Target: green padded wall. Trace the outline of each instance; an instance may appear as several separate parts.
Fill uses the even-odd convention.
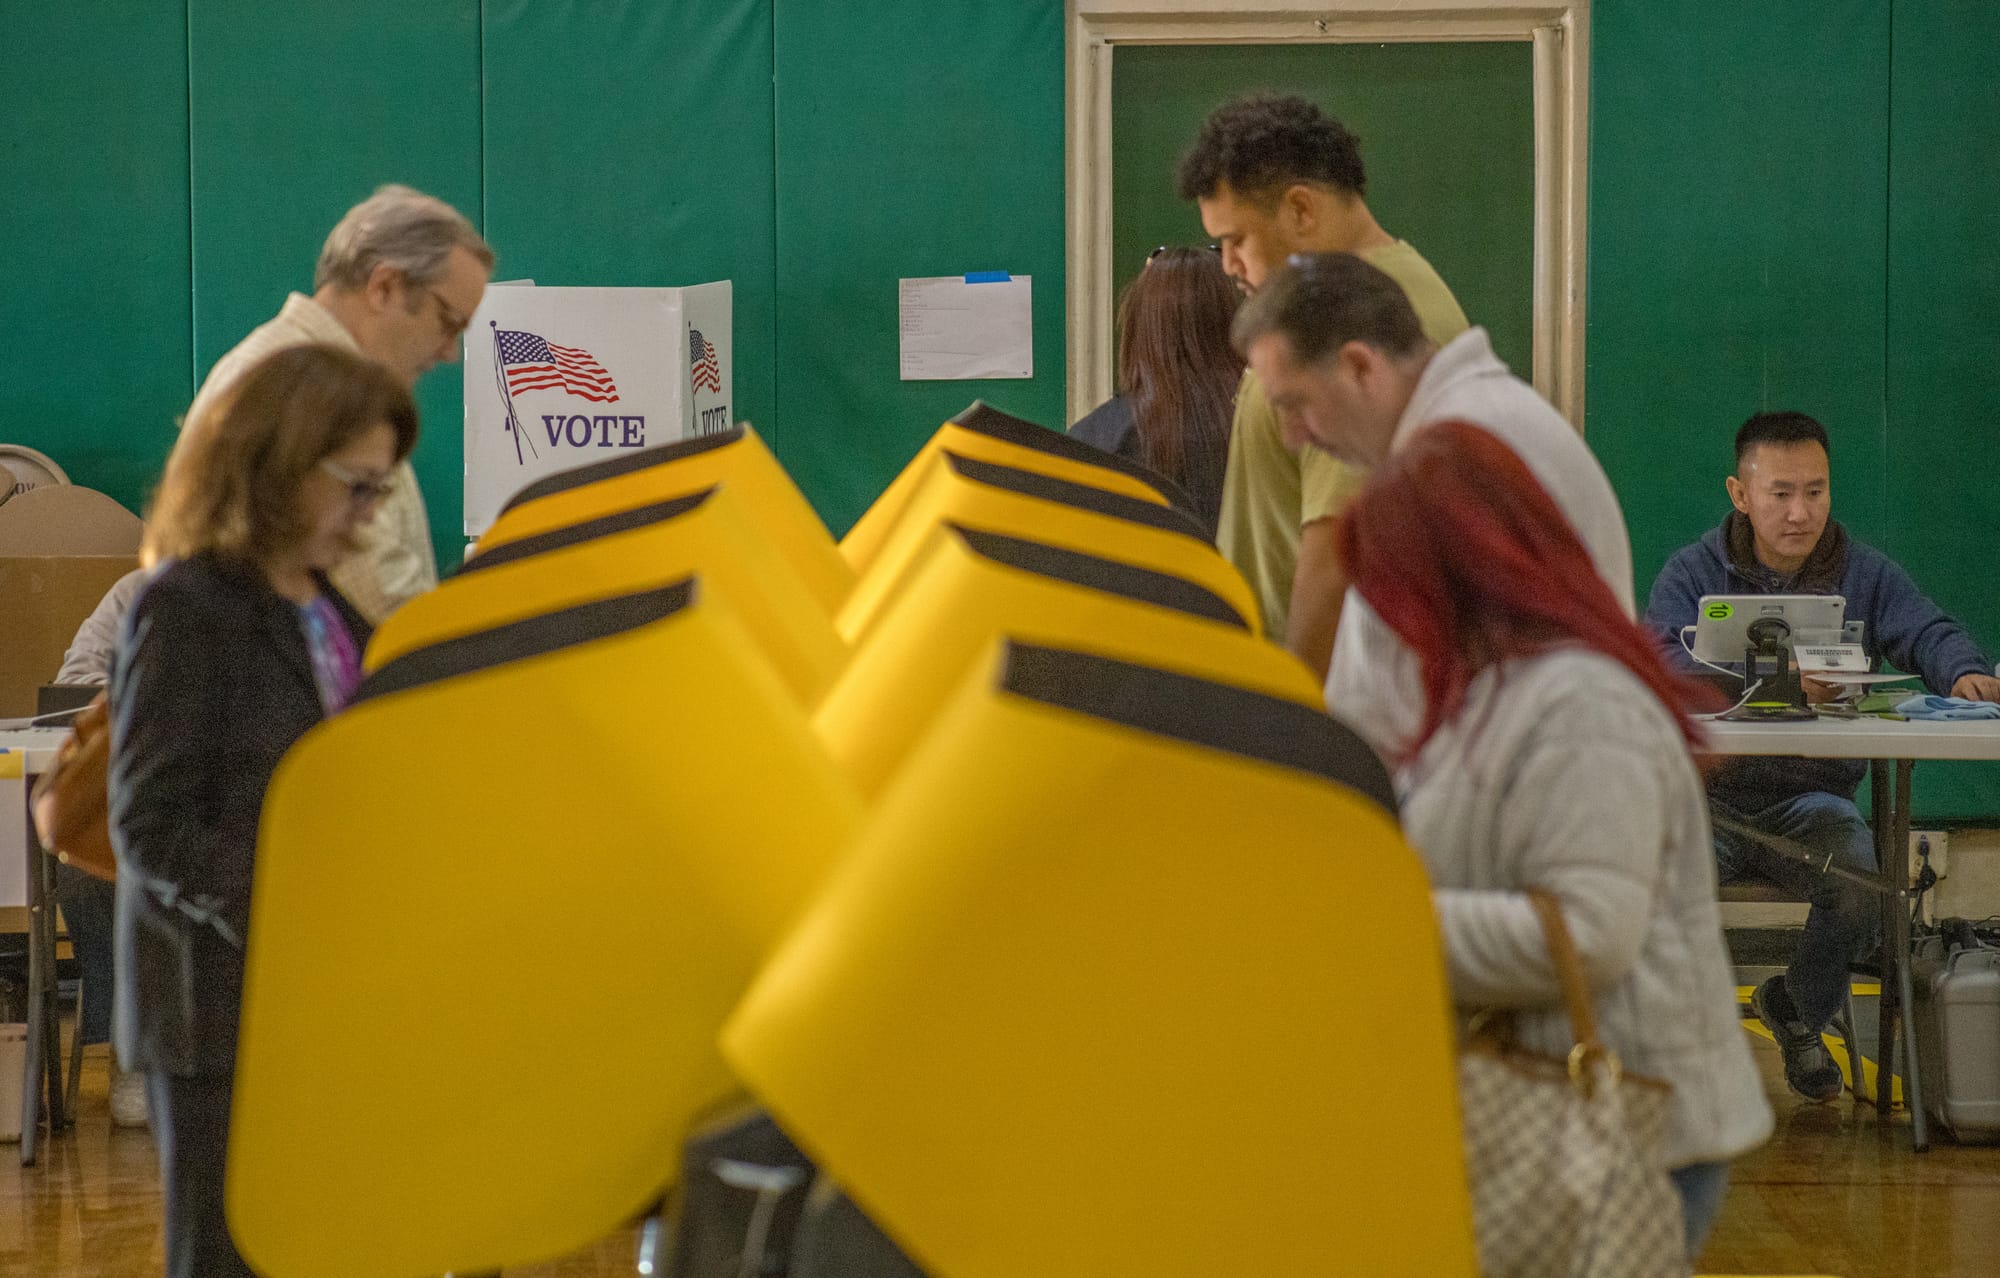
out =
[[[502,255],[499,278],[532,278],[544,285],[673,286],[726,278],[734,282],[734,410],[775,443],[784,431],[777,420],[773,352],[775,271],[771,5],[765,0],[710,0],[698,5],[663,5],[647,0],[486,0],[483,9],[483,180],[486,234]]]
[[[188,0],[195,362],[201,374],[255,325],[274,316],[289,291],[309,292],[320,245],[341,214],[382,182],[403,181],[452,203],[478,223],[481,204],[479,0],[353,0],[310,6],[274,5],[253,0]],[[457,563],[462,550],[462,382],[456,365],[434,369],[417,387],[424,429],[414,458],[441,564]]]
[[[32,446],[52,456],[77,483],[103,490],[137,512],[175,438],[173,422],[192,396],[189,312],[186,23],[181,7],[129,3],[83,5],[9,4],[0,29],[0,254],[0,331],[6,334],[6,359],[0,363],[0,441]]]
[[[1014,414],[1061,429],[1064,385],[1063,6],[1060,0],[1021,0],[999,5],[969,0],[889,0],[864,6],[776,0],[776,80],[778,453],[836,533],[843,532],[942,422],[979,396]],[[899,381],[898,279],[979,270],[1033,275],[1034,377],[1026,380],[907,382]]]
[[[1386,230],[1409,241],[1438,268],[1472,321],[1489,327],[1499,357],[1526,376],[1532,368],[1533,146],[1532,47],[1526,43],[1154,46],[1120,47],[1113,58],[1113,272],[1121,292],[1156,245],[1209,243],[1194,206],[1176,197],[1174,171],[1208,112],[1232,96],[1254,90],[1296,92],[1317,102],[1361,139],[1369,207]]]
[[[1766,408],[1800,408],[1827,423],[1835,447],[1835,511],[1860,537],[1879,541],[1883,533],[1884,377],[1889,39],[1887,2],[1719,6],[1684,0],[1593,5],[1586,405],[1587,434],[1624,501],[1642,591],[1672,552],[1718,522],[1729,506],[1721,483],[1733,464],[1732,435],[1747,415]]]
[[[1993,450],[2000,407],[2000,363],[1994,356],[1996,306],[2000,301],[2000,177],[1989,156],[2000,122],[2000,85],[1989,60],[2000,43],[2000,8],[1980,0],[1929,0],[1894,6],[1891,77],[1887,326],[1889,449],[1886,461],[1885,548],[1908,567],[1931,597],[1972,626],[1990,658],[2000,649],[2000,592],[1995,592],[1989,555],[2000,523],[2000,498],[1980,461]],[[2000,814],[2000,766],[1927,763],[1918,768],[1917,808],[1922,815],[1988,818]]]
[[[1991,651],[2000,640],[2000,614],[1964,546],[1964,529],[1991,527],[1997,503],[1964,460],[1981,442],[1997,379],[1978,337],[1988,327],[1997,269],[1988,253],[2000,183],[1971,157],[1994,131],[2000,96],[1979,68],[2000,21],[1977,3],[1894,5],[1888,0],[1727,7],[1618,0],[1593,6],[1587,433],[1619,492],[1632,533],[1636,574],[1643,591],[1669,554],[1721,520],[1734,430],[1755,410],[1796,407],[1824,421],[1833,441],[1835,517],[1898,560]],[[1920,820],[1986,820],[2000,815],[2000,781],[1990,765],[1930,765],[1918,769],[1915,804]]]

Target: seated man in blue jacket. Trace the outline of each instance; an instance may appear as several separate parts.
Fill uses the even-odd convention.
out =
[[[1830,458],[1825,427],[1800,412],[1768,412],[1752,416],[1736,435],[1736,473],[1724,481],[1734,509],[1720,526],[1671,557],[1654,583],[1645,616],[1678,669],[1699,672],[1681,640],[1682,629],[1695,623],[1699,598],[1713,594],[1836,594],[1846,597],[1846,620],[1865,622],[1864,642],[1871,664],[1885,659],[1898,670],[1920,675],[1930,690],[1973,700],[2000,701],[2000,681],[1965,629],[1925,596],[1901,567],[1830,519]],[[1826,874],[1742,835],[1717,827],[1715,837],[1720,877],[1763,879],[1811,901],[1801,944],[1787,971],[1760,984],[1750,1005],[1781,1047],[1789,1086],[1811,1100],[1837,1099],[1843,1080],[1820,1035],[1844,1002],[1848,964],[1874,948],[1882,898],[1849,880]],[[1873,836],[1853,800],[1867,764],[1859,760],[1741,757],[1724,760],[1708,779],[1714,811],[1860,870],[1874,871]],[[1821,702],[1836,694],[1832,686],[1807,678],[1808,699]]]

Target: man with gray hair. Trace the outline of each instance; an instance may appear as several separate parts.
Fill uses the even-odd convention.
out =
[[[444,202],[403,185],[385,185],[347,212],[326,239],[315,272],[313,296],[292,292],[276,317],[257,328],[214,364],[186,416],[194,424],[257,363],[279,350],[302,344],[327,344],[357,352],[377,361],[410,388],[431,367],[457,358],[460,339],[482,299],[495,256],[468,219]],[[332,574],[333,585],[371,621],[378,622],[404,601],[436,585],[437,571],[423,498],[408,460],[398,464],[372,519],[362,528],[363,548]]]
[[[1568,519],[1602,577],[1629,615],[1634,602],[1630,548],[1622,511],[1604,472],[1582,439],[1552,406],[1494,356],[1486,330],[1473,326],[1440,347],[1429,340],[1405,291],[1394,279],[1359,257],[1344,253],[1296,254],[1238,311],[1232,337],[1265,389],[1289,448],[1312,442],[1349,464],[1372,468],[1430,424],[1465,421],[1496,437],[1522,460]],[[1350,589],[1340,613],[1326,690],[1327,706],[1385,755],[1396,756],[1409,744],[1421,722],[1423,696],[1415,656],[1357,594]]]

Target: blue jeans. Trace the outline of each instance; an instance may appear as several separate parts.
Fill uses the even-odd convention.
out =
[[[1785,987],[1800,1019],[1813,1031],[1822,1031],[1845,1002],[1849,964],[1874,950],[1882,917],[1882,897],[1865,887],[1796,860],[1748,837],[1717,827],[1714,836],[1720,880],[1750,878],[1765,881],[1809,901],[1811,906],[1800,944],[1786,973]],[[1852,801],[1833,794],[1815,791],[1748,814],[1717,803],[1715,808],[1756,829],[1799,843],[1812,850],[1817,858],[1869,873],[1876,870],[1873,832]]]
[[[1730,1165],[1726,1161],[1694,1164],[1672,1170],[1670,1177],[1682,1200],[1688,1257],[1691,1263],[1696,1260],[1719,1213],[1726,1193]]]
[[[88,1045],[108,1041],[114,988],[113,941],[114,885],[67,865],[56,866],[56,893],[81,978],[77,1041]]]

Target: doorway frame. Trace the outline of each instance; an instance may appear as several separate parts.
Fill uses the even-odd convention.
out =
[[[1581,432],[1584,426],[1586,212],[1588,128],[1589,0],[1320,0],[1313,10],[1272,8],[1269,0],[1066,0],[1066,406],[1072,422],[1113,394],[1112,139],[1112,69],[1114,52],[1120,45],[1447,42],[1504,41],[1532,43],[1534,141],[1532,383]]]

